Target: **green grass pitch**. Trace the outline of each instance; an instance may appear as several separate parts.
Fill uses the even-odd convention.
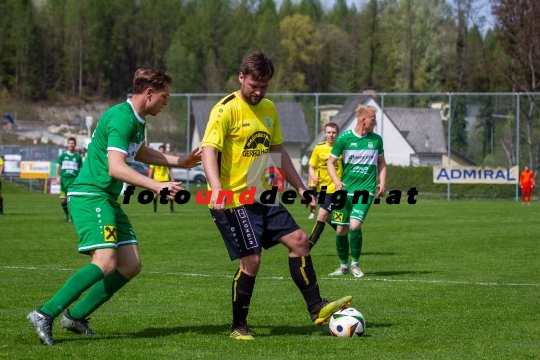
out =
[[[419,199],[418,204],[373,205],[363,230],[364,242],[360,266],[367,276],[359,279],[351,277],[333,278],[326,275],[338,266],[333,234],[328,226],[312,255],[323,297],[335,298],[350,294],[354,296],[352,305],[364,314],[368,326],[363,338],[341,339],[330,337],[327,326],[317,327],[310,322],[302,297],[290,278],[285,247],[281,246],[265,251],[250,310],[250,326],[257,334],[254,342],[235,341],[229,338],[231,280],[238,263],[230,261],[220,236],[205,207],[192,203],[176,207],[178,214],[169,214],[167,205],[161,205],[156,215],[150,206],[133,201],[124,207],[132,222],[139,240],[143,272],[91,316],[91,327],[101,336],[85,337],[67,332],[54,322],[55,347],[42,346],[26,319],[27,313],[47,300],[72,273],[87,263],[89,258],[76,252],[77,238],[72,224],[62,222],[63,214],[57,197],[18,190],[3,182],[5,213],[0,220],[0,358],[5,359],[428,359],[537,359],[540,355],[540,204],[534,203],[528,207],[512,201],[432,201]],[[307,219],[308,211],[299,204],[289,207],[300,226],[309,232],[313,222]]]

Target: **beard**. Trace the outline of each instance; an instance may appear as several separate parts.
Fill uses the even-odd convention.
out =
[[[264,97],[264,95],[258,96],[248,95],[250,94],[246,93],[243,86],[241,86],[240,91],[240,93],[244,101],[245,101],[250,105],[258,105],[262,100]]]

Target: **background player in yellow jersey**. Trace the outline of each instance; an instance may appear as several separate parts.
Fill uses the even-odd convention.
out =
[[[316,223],[309,238],[309,244],[310,250],[317,242],[325,227],[325,223],[329,223],[335,230],[337,225],[331,223],[332,205],[331,197],[335,190],[335,185],[327,170],[327,162],[334,143],[339,133],[339,128],[337,124],[333,123],[329,123],[325,125],[325,135],[326,141],[320,143],[316,145],[311,155],[309,163],[309,175],[311,180],[316,186],[316,190],[320,197],[324,197],[324,203],[320,205]],[[342,165],[340,158],[335,165],[338,177],[341,177]]]
[[[170,182],[168,181],[174,182],[174,176],[172,170],[172,168],[165,166],[154,165],[150,165],[150,170],[149,177],[157,181],[162,182]],[[154,198],[153,203],[154,209],[154,213],[158,212],[157,211],[158,193],[154,191]],[[174,204],[173,200],[169,200],[170,208],[170,213],[176,213],[173,204]],[[161,145],[158,149],[159,152],[163,154],[165,151],[165,146]]]
[[[260,203],[244,204],[240,201],[240,193],[247,189],[247,174],[253,164],[262,156],[270,152],[281,155],[281,167],[289,183],[302,195],[307,191],[295,169],[287,152],[283,146],[283,139],[276,109],[272,102],[263,98],[274,73],[273,61],[263,52],[257,51],[246,56],[242,63],[239,75],[240,89],[222,99],[213,107],[202,142],[202,159],[209,186],[212,191],[210,203],[211,214],[224,240],[231,260],[239,259],[239,267],[234,276],[232,286],[232,300],[233,316],[231,337],[240,340],[253,340],[247,324],[247,316],[256,278],[261,262],[261,251],[281,243],[289,249],[288,263],[291,276],[304,298],[312,321],[318,325],[324,323],[333,313],[347,305],[352,299],[351,295],[332,302],[322,299],[310,255],[307,235],[299,227],[283,205],[269,206]],[[232,204],[218,198],[221,190],[233,192]]]

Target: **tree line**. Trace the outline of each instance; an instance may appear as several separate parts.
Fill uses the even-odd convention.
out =
[[[514,67],[511,50],[505,46],[515,41],[514,35],[504,29],[505,14],[495,15],[499,22],[489,29],[480,15],[480,7],[486,2],[478,0],[456,0],[451,4],[444,0],[368,0],[363,7],[349,6],[345,0],[335,0],[331,8],[324,9],[320,0],[283,0],[278,8],[275,0],[0,0],[0,88],[12,97],[23,100],[54,99],[60,94],[117,98],[130,91],[133,72],[140,66],[151,66],[166,69],[174,78],[173,92],[221,92],[236,88],[238,66],[245,53],[259,48],[274,56],[276,65],[276,78],[270,90],[276,92],[357,92],[367,85],[386,92],[473,91],[479,92],[512,90],[513,86],[506,72]],[[505,3],[526,1],[512,0],[493,1],[493,10]]]

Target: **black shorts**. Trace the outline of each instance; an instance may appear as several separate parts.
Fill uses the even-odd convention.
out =
[[[322,208],[331,214],[332,212],[332,202],[331,197],[332,199],[332,194],[326,194],[324,198],[324,203],[320,205],[320,208]],[[317,203],[319,203],[319,199],[317,199]]]
[[[293,232],[300,229],[291,215],[283,205],[273,206],[269,206],[255,203],[221,211],[209,210],[222,236],[230,256],[231,260],[233,260],[250,255],[260,253],[262,248],[267,249],[278,244],[280,238]]]

